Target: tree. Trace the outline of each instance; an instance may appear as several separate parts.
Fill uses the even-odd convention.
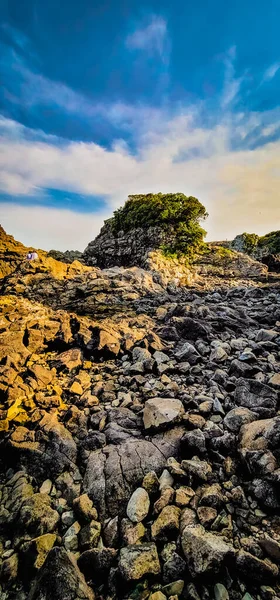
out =
[[[200,249],[203,243],[203,239],[206,233],[199,223],[208,216],[205,207],[193,196],[188,197],[181,193],[161,194],[163,193],[151,194],[130,195],[124,206],[114,212],[113,218],[109,220],[114,234],[122,230],[125,232],[137,227],[146,228],[153,226],[159,226],[165,231],[170,232],[170,236],[171,242],[162,249],[167,253],[191,256]]]

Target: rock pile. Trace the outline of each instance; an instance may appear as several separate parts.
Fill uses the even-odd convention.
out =
[[[0,352],[1,435],[0,540],[1,600],[77,600],[110,599],[159,600],[276,600],[280,595],[279,567],[280,559],[280,420],[279,405],[280,377],[280,284],[236,279],[233,284],[213,278],[189,288],[162,285],[141,268],[99,270],[79,263],[65,264],[46,256],[36,265],[21,266],[17,272],[5,275],[0,302],[1,347]]]

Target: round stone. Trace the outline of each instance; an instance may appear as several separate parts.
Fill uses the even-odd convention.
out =
[[[127,515],[129,519],[133,522],[137,523],[142,521],[147,515],[149,511],[150,503],[149,495],[145,489],[140,487],[135,490],[130,499],[127,506]]]

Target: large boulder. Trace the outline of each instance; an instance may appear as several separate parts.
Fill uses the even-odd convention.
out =
[[[143,413],[144,429],[161,429],[180,421],[184,413],[184,408],[182,403],[180,400],[171,398],[154,398],[146,401]]]
[[[27,600],[94,600],[94,594],[85,581],[84,577],[80,571],[74,558],[66,552],[64,548],[55,547],[49,553],[45,562],[33,584]]]
[[[206,532],[204,528],[200,525],[194,526],[187,526],[183,531],[181,539],[182,546],[190,574],[194,577],[205,575],[214,575],[219,573],[223,566],[228,566],[232,563],[235,553],[233,546],[227,543],[220,537],[211,533]]]
[[[152,442],[145,439],[130,439],[118,445],[109,445],[102,449],[91,452],[88,460],[83,483],[83,489],[90,497],[102,515],[107,514],[114,516],[118,514],[124,515],[126,505],[132,493],[141,483],[144,476],[152,470],[158,473],[163,471],[167,457],[178,455],[182,430],[178,428],[153,437]]]
[[[235,400],[237,405],[247,408],[261,417],[270,417],[275,415],[277,407],[277,392],[269,386],[255,380],[245,379],[240,378],[237,383],[235,393]]]

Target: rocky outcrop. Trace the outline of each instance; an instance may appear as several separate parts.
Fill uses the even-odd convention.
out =
[[[266,265],[270,271],[280,273],[280,231],[275,231],[261,237],[255,234],[250,234],[244,233],[236,236],[233,241],[228,244],[229,247],[240,252],[247,254]]]
[[[29,249],[21,243],[14,240],[13,236],[7,234],[0,224],[0,278],[10,274],[15,271],[25,257]]]
[[[139,227],[126,232],[122,231],[115,233],[112,227],[110,218],[102,228],[98,236],[93,241],[89,243],[84,252],[83,257],[87,264],[106,268],[114,266],[121,266],[125,267],[138,265],[145,268],[149,252],[156,250],[163,244],[170,242],[173,238],[172,233],[164,231],[160,226],[150,227],[145,228]]]
[[[280,498],[279,475],[280,289],[277,277],[272,284],[260,279],[238,278],[226,270],[192,280],[192,287],[174,285],[142,267],[116,267],[108,269],[58,261],[43,254],[35,264],[22,264],[3,278],[0,305],[1,346],[0,353],[0,429],[1,471],[0,548],[1,596],[6,600],[69,600],[88,599],[206,600],[213,597],[222,600],[273,600],[279,596],[280,539],[279,530]]]

